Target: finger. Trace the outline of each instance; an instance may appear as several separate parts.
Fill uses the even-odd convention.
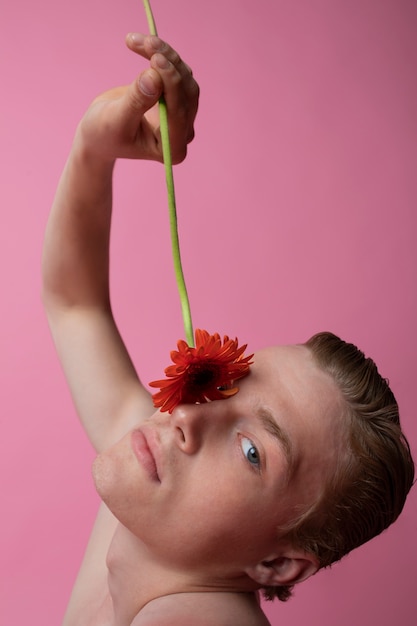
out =
[[[167,105],[170,130],[170,136],[173,162],[181,162],[186,154],[187,144],[194,138],[194,122],[198,107],[199,89],[190,68],[173,48],[156,36],[147,36],[132,32],[126,39],[128,47],[145,58],[149,58],[151,67],[160,75],[163,85],[163,93]]]
[[[126,44],[131,50],[149,60],[156,53],[161,53],[176,67],[184,79],[189,75],[192,75],[191,68],[185,63],[182,60],[178,53],[168,44],[157,36],[149,35],[144,35],[140,33],[129,33],[126,37]]]
[[[189,65],[185,63],[176,51],[164,41],[158,37],[150,35],[143,35],[139,33],[130,33],[126,39],[126,43],[131,50],[150,60],[154,54],[161,54],[165,56],[172,65],[176,68],[184,82],[184,87],[193,102],[195,99],[196,92],[198,101],[198,86],[193,77],[192,71]]]
[[[196,112],[198,103],[199,91],[198,85],[193,76],[191,67],[185,63],[176,51],[164,41],[156,37],[145,38],[144,45],[145,49],[154,50],[154,55],[163,55],[175,68],[179,74],[182,80],[182,86],[188,98],[190,107],[194,107]]]
[[[190,128],[192,128],[195,115],[191,116],[189,110],[189,98],[184,89],[184,82],[175,67],[162,54],[156,54],[151,57],[151,69],[158,73],[161,81],[164,97],[168,112],[168,119],[170,139],[171,155],[173,163],[179,163],[185,158],[187,151],[187,145],[191,139],[191,135]],[[152,125],[156,128],[155,119]],[[153,118],[149,116],[149,121]],[[159,131],[157,136],[159,140]],[[154,111],[150,112],[154,115]]]

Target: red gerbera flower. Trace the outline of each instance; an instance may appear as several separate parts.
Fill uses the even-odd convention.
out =
[[[237,339],[233,340],[225,336],[222,343],[219,334],[210,335],[207,331],[198,329],[195,332],[196,347],[191,347],[183,340],[177,341],[178,351],[171,351],[171,358],[174,364],[164,369],[167,379],[150,382],[150,386],[160,388],[153,396],[154,405],[164,411],[171,413],[177,405],[185,403],[198,403],[230,397],[238,392],[238,387],[234,386],[235,381],[247,375],[253,354],[245,357],[244,352],[248,345],[244,345],[239,348]]]

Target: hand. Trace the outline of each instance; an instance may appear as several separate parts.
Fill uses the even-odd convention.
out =
[[[98,160],[111,162],[118,158],[145,159],[163,161],[159,127],[158,100],[163,93],[167,106],[171,147],[173,163],[179,163],[186,157],[188,143],[194,138],[194,122],[198,106],[199,89],[190,69],[170,46],[157,37],[134,33],[127,36],[126,44],[134,52],[150,60],[150,67],[144,71],[128,86],[111,89],[95,99],[80,123],[75,142],[76,147],[81,145],[86,154]]]

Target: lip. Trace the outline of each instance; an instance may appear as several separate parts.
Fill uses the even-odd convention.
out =
[[[132,432],[131,439],[132,448],[135,455],[141,465],[145,470],[152,481],[160,483],[160,477],[158,471],[157,463],[155,457],[155,443],[153,438],[148,435],[148,438],[145,434],[142,429],[137,429]]]

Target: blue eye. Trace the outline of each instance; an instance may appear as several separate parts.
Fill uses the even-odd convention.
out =
[[[260,456],[257,449],[251,440],[243,436],[241,440],[241,445],[243,452],[249,463],[253,465],[259,469],[260,467]]]

